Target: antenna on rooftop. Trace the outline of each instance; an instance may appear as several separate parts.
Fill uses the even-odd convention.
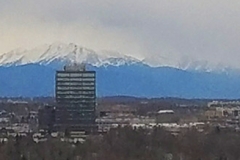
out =
[[[77,64],[77,54],[75,50],[74,55],[74,64]]]
[[[75,44],[74,55],[74,65],[77,65],[77,46]]]
[[[81,62],[80,68],[84,71],[86,70],[86,63],[85,62]],[[80,47],[80,54],[83,54],[83,49],[84,48]]]

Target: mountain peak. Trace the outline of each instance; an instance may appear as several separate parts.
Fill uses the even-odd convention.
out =
[[[67,44],[57,42],[59,43],[47,44],[28,50],[19,49],[8,52],[0,55],[0,65],[5,66],[18,65],[22,65],[30,63],[37,63],[43,65],[47,65],[57,61],[63,63],[70,63],[75,62],[80,63],[85,62],[83,63],[88,63],[94,66],[112,65],[116,66],[128,64],[132,64],[141,62],[139,59],[126,55],[119,53],[120,52],[106,51],[107,50],[97,52],[93,50],[80,46],[76,44],[72,43]]]

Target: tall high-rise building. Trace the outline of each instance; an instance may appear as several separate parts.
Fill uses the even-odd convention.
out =
[[[82,130],[88,132],[94,131],[96,127],[95,123],[96,115],[95,117],[96,99],[96,71],[87,71],[84,64],[78,65],[74,64],[70,65],[64,67],[64,70],[56,72],[56,89],[55,93],[57,106],[56,107],[56,122],[55,127],[59,130]]]

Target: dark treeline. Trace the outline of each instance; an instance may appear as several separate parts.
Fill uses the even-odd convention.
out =
[[[3,160],[45,160],[236,160],[240,159],[240,154],[239,150],[240,144],[240,137],[239,133],[222,131],[218,129],[214,129],[204,133],[200,133],[193,129],[187,131],[177,136],[172,135],[160,128],[156,128],[150,132],[143,129],[134,129],[127,127],[123,128],[117,128],[102,136],[91,136],[82,144],[73,145],[56,139],[49,139],[48,141],[37,144],[32,141],[31,137],[17,137],[17,138],[1,144],[0,147],[0,159]]]

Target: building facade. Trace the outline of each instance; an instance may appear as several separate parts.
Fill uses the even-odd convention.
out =
[[[82,130],[87,132],[91,132],[96,128],[95,121],[96,117],[95,113],[96,103],[96,75],[95,71],[87,71],[84,65],[78,65],[74,64],[74,65],[65,66],[63,71],[56,71],[56,103],[57,103],[56,110],[56,123],[55,127],[59,130],[65,130],[67,129],[72,131],[75,130]]]
[[[39,127],[38,125],[39,130],[43,130],[50,131],[50,133],[53,129],[53,127],[55,123],[55,107],[53,106],[47,106],[49,105],[42,107],[44,108],[39,109],[38,114],[38,123]]]

